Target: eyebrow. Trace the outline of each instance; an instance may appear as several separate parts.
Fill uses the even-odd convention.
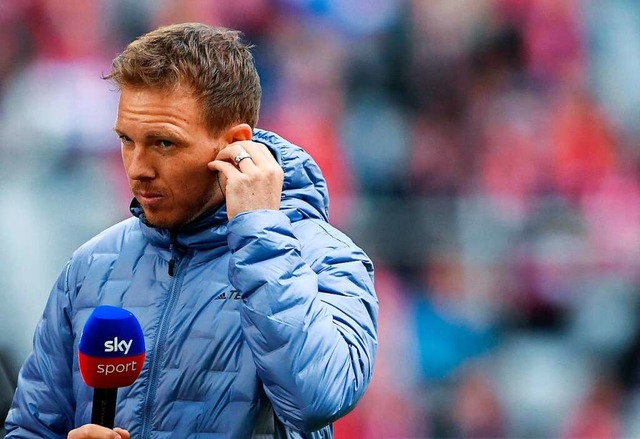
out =
[[[144,140],[166,139],[170,138],[175,139],[180,142],[186,142],[185,137],[176,132],[172,130],[152,130],[145,133]],[[128,136],[125,132],[121,130],[115,125],[112,129],[116,134]]]
[[[126,135],[126,133],[125,133],[116,126],[113,126],[112,130],[118,135]]]

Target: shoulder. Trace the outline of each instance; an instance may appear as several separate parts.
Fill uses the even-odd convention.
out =
[[[373,265],[369,257],[353,240],[340,230],[325,221],[317,219],[306,219],[293,223],[293,230],[300,243],[302,255],[311,259],[312,266],[315,271],[330,262],[335,262],[358,261],[362,262],[369,272],[373,272]]]
[[[93,264],[97,261],[107,259],[114,259],[117,255],[121,254],[124,246],[136,243],[143,244],[145,240],[142,234],[139,223],[139,219],[135,218],[129,218],[106,229],[87,241],[74,252],[71,257],[68,266],[68,276],[75,278],[81,277],[88,269]]]
[[[95,254],[115,252],[120,252],[123,245],[129,241],[138,239],[143,240],[138,218],[129,218],[110,227],[101,232],[86,242],[74,252],[72,259],[81,259]]]

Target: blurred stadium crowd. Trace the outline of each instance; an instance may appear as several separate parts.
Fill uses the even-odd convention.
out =
[[[254,43],[264,96],[259,127],[273,130],[309,151],[324,170],[332,197],[331,222],[348,232],[375,260],[380,304],[380,349],[373,384],[358,408],[335,426],[337,438],[597,438],[640,437],[640,27],[640,2],[633,0],[181,0],[0,0],[0,309],[0,357],[12,382],[29,350],[32,333],[54,279],[74,249],[103,228],[128,216],[129,193],[113,131],[117,96],[99,76],[108,70],[112,59],[130,40],[153,27],[171,22],[198,21],[238,28]],[[7,402],[0,400],[0,416],[3,420]]]

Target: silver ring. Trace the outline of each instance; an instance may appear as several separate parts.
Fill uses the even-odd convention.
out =
[[[251,155],[245,151],[242,151],[242,152],[235,156],[234,161],[237,167],[238,165],[239,167],[240,162],[245,159],[247,158],[251,159]]]

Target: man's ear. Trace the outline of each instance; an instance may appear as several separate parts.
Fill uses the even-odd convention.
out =
[[[252,129],[249,125],[245,123],[240,124],[234,125],[227,130],[224,134],[225,141],[229,144],[235,142],[239,141],[252,140]]]

